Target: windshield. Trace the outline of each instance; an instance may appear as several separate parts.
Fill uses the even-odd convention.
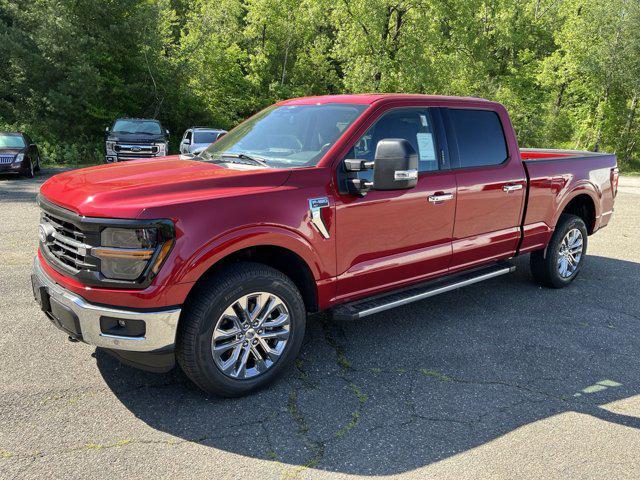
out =
[[[126,120],[122,119],[116,121],[113,127],[113,132],[126,133],[136,133],[157,135],[162,133],[161,127],[159,122],[150,120]]]
[[[321,105],[297,105],[271,106],[245,121],[222,138],[208,147],[202,155],[204,161],[219,161],[225,157],[236,157],[244,155],[260,159],[269,166],[279,168],[314,166],[345,131],[367,107],[366,105],[338,104],[325,104]]]
[[[0,134],[0,148],[24,148],[26,145],[24,140],[21,135],[13,134]]]
[[[218,138],[219,132],[198,131],[194,131],[194,143],[203,144],[208,144],[212,143]]]

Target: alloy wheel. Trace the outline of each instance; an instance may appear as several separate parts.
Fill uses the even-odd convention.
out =
[[[582,257],[584,245],[582,232],[579,229],[573,228],[564,237],[560,245],[557,264],[558,272],[562,278],[570,278],[576,271]]]
[[[236,379],[248,379],[265,373],[279,360],[287,344],[290,334],[290,314],[284,302],[276,295],[265,292],[256,292],[242,296],[229,305],[217,321],[212,338],[212,351],[215,364],[226,376]]]

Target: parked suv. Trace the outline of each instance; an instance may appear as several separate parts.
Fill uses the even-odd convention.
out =
[[[181,154],[187,154],[198,155],[211,144],[227,133],[225,130],[203,127],[193,127],[187,130],[186,130],[181,141],[179,150]]]
[[[18,132],[0,132],[0,173],[14,173],[23,175],[29,178],[33,178],[35,174],[40,168],[40,156],[38,148],[26,134]]]
[[[176,359],[189,378],[206,391],[228,396],[244,394],[272,382],[294,361],[304,338],[307,312],[330,310],[337,319],[363,319],[382,311],[513,272],[512,258],[529,252],[534,280],[551,288],[567,287],[577,278],[585,262],[588,237],[610,223],[619,179],[615,155],[564,150],[520,149],[506,109],[498,103],[472,98],[377,94],[301,98],[281,102],[254,115],[191,160],[168,157],[159,161],[83,169],[55,175],[40,188],[39,204],[42,211],[39,248],[32,275],[35,297],[50,320],[74,339],[103,348],[124,361],[159,371],[173,368]],[[516,301],[505,292],[504,302]]]
[[[148,158],[165,156],[168,152],[169,131],[163,128],[159,121],[153,119],[121,118],[116,120],[111,128],[107,127],[105,132],[106,142],[106,162],[112,163],[142,158]]]

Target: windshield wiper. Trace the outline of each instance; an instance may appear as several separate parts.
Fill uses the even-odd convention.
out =
[[[237,163],[241,164],[246,162],[226,162],[222,161],[222,158],[235,158],[241,160],[252,162],[255,164],[265,167],[269,167],[265,159],[256,156],[252,156],[242,153],[235,153],[225,152],[221,154],[221,161],[225,163]]]

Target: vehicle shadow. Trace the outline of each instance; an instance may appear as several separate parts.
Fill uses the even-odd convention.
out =
[[[334,323],[322,315],[311,318],[302,354],[285,378],[267,389],[245,398],[226,400],[206,397],[192,385],[178,369],[166,375],[148,374],[123,366],[106,354],[97,353],[97,363],[103,377],[120,401],[137,417],[153,428],[193,442],[242,455],[277,461],[296,468],[309,467],[348,474],[389,475],[412,470],[475,448],[528,424],[565,412],[576,412],[616,424],[640,429],[640,419],[601,408],[603,404],[640,394],[640,361],[637,354],[640,337],[640,264],[592,255],[578,279],[566,290],[554,290],[537,287],[530,277],[527,256],[517,260],[517,273],[351,323]]]

